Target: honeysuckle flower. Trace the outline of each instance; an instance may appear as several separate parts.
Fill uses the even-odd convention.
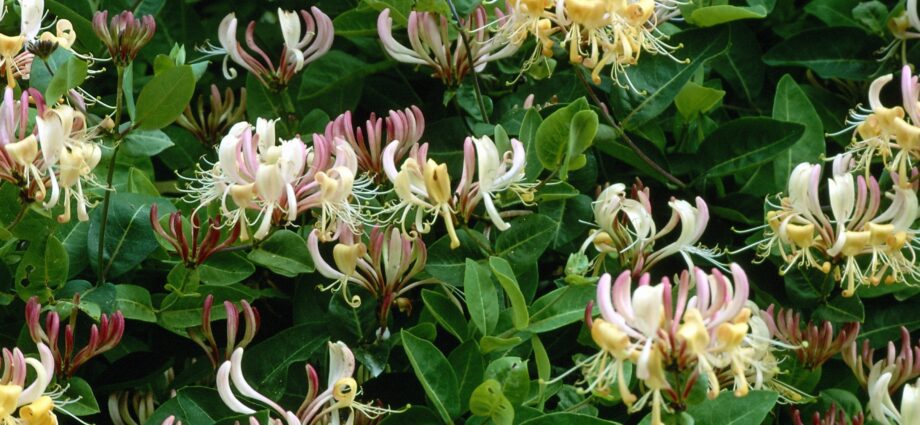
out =
[[[510,149],[501,155],[495,142],[486,135],[480,138],[468,137],[464,144],[464,166],[460,181],[455,192],[459,212],[467,221],[479,203],[483,203],[488,217],[498,230],[505,231],[511,226],[505,221],[495,205],[495,198],[504,193],[510,192],[516,195],[518,199],[526,204],[533,201],[533,183],[525,183],[525,154],[523,144],[516,139],[509,139]]]
[[[56,370],[59,374],[69,377],[73,376],[77,369],[92,358],[116,347],[120,342],[124,333],[125,320],[121,311],[117,310],[111,315],[101,314],[98,326],[94,324],[90,327],[88,340],[83,348],[75,352],[75,328],[76,320],[73,316],[69,322],[64,327],[64,351],[59,348],[60,326],[60,317],[56,311],[51,311],[46,315],[43,329],[41,318],[42,307],[36,297],[31,297],[26,305],[25,316],[27,326],[32,340],[37,344],[47,346],[53,362],[51,370]],[[75,310],[81,300],[78,293],[73,299]]]
[[[769,327],[771,334],[778,340],[792,347],[800,363],[810,369],[818,368],[829,359],[840,352],[854,342],[859,333],[860,327],[859,323],[845,323],[835,335],[833,323],[826,321],[816,324],[811,321],[804,323],[800,313],[790,310],[780,309],[774,313],[774,306],[770,305],[767,310],[761,312],[761,317]]]
[[[199,95],[194,113],[191,104],[186,107],[184,113],[177,118],[176,123],[190,132],[204,145],[209,147],[218,143],[221,137],[230,127],[243,119],[246,107],[246,89],[241,87],[238,103],[234,91],[230,88],[226,88],[222,96],[216,85],[212,84],[210,90],[208,101],[209,108],[205,108],[205,95]]]
[[[370,174],[377,183],[382,183],[387,179],[383,171],[383,160],[382,151],[389,143],[395,141],[399,143],[395,151],[394,162],[400,162],[418,142],[424,133],[425,121],[422,111],[417,106],[411,106],[403,110],[390,110],[386,117],[379,117],[372,113],[363,127],[353,125],[351,112],[347,111],[333,120],[326,126],[324,135],[326,139],[331,140],[341,138],[347,141],[357,156],[358,169],[362,172]]]
[[[153,16],[147,15],[138,18],[130,11],[126,10],[119,14],[115,15],[109,20],[107,11],[96,12],[93,18],[93,29],[96,35],[107,49],[114,63],[119,66],[123,67],[131,64],[141,48],[151,41],[156,31],[156,24]]]
[[[868,95],[869,108],[858,107],[850,112],[850,116],[847,121],[848,127],[841,132],[853,130],[853,139],[849,148],[856,158],[856,169],[865,171],[868,176],[870,166],[876,157],[880,157],[884,165],[905,178],[911,165],[920,155],[920,116],[920,83],[917,76],[913,75],[909,65],[904,65],[901,72],[901,89],[903,106],[886,107],[880,100],[880,92],[886,84],[894,79],[894,74],[887,74],[879,77],[871,83]]]
[[[393,410],[362,404],[354,399],[360,392],[357,382],[353,377],[356,365],[354,355],[346,345],[340,341],[335,343],[329,342],[329,368],[326,389],[318,394],[319,382],[317,374],[311,365],[307,365],[307,378],[310,390],[301,406],[296,411],[286,410],[280,405],[252,388],[243,375],[242,366],[243,348],[237,348],[233,353],[230,360],[224,362],[217,371],[217,390],[224,404],[235,412],[246,415],[253,415],[257,411],[240,401],[234,393],[234,389],[245,397],[271,407],[272,413],[271,423],[278,425],[308,425],[324,419],[333,425],[342,423],[340,410],[347,410],[349,415],[347,423],[353,423],[355,414],[360,413],[366,417],[374,419]]]
[[[56,218],[62,223],[69,222],[71,215],[71,199],[76,200],[77,217],[81,221],[88,221],[87,207],[89,203],[83,191],[83,182],[95,180],[92,172],[101,159],[101,149],[93,140],[99,136],[96,128],[87,128],[85,115],[67,105],[57,105],[53,108],[47,109],[36,119],[37,131],[47,163],[46,167],[58,165],[58,180],[49,172],[52,189],[52,196],[46,203],[47,208],[53,207],[58,199],[58,183],[63,190],[64,202],[64,212]]]
[[[258,310],[245,300],[240,301],[242,312],[230,300],[223,303],[226,315],[226,342],[222,353],[216,341],[211,324],[212,319],[211,315],[214,301],[213,295],[207,295],[202,307],[201,325],[187,329],[190,338],[204,350],[213,367],[217,368],[221,360],[230,360],[233,351],[239,348],[246,348],[252,341],[261,326],[261,317]],[[240,313],[245,324],[245,329],[241,338],[238,342],[240,324]]]
[[[418,233],[427,233],[439,215],[443,220],[451,241],[451,249],[459,247],[460,243],[455,230],[453,218],[451,183],[446,164],[440,164],[426,157],[427,146],[423,145],[413,154],[405,159],[399,171],[396,170],[395,161],[396,152],[399,146],[399,142],[391,142],[383,151],[383,169],[393,186],[398,199],[386,208],[395,223],[399,224],[404,234],[409,235],[406,225],[408,215],[414,212],[415,217],[414,228]]]
[[[255,21],[251,21],[247,27],[245,37],[247,46],[256,56],[246,51],[237,40],[237,31],[238,21],[234,13],[228,14],[222,21],[218,30],[219,46],[210,45],[202,51],[211,55],[224,55],[223,72],[226,79],[234,79],[238,73],[227,64],[229,59],[257,78],[263,85],[272,90],[278,91],[286,87],[292,78],[306,66],[328,52],[333,42],[334,32],[332,20],[318,8],[314,6],[310,10],[286,11],[279,8],[277,12],[279,24],[284,42],[276,65],[269,57],[254,41]]]
[[[535,62],[539,55],[546,57],[552,56],[552,48],[555,43],[550,37],[561,29],[553,24],[555,16],[550,9],[555,3],[551,0],[508,0],[507,15],[497,21],[498,29],[498,35],[517,45],[523,44],[530,34],[536,38],[536,45],[533,52],[522,68],[525,70]]]
[[[222,213],[228,218],[228,226],[243,221],[241,239],[248,240],[246,210],[250,208],[259,210],[261,221],[253,237],[258,240],[266,237],[270,229],[276,209],[282,210],[282,218],[291,223],[298,213],[294,185],[300,181],[306,163],[307,147],[298,137],[277,143],[274,131],[275,121],[259,118],[255,127],[245,122],[235,124],[218,146],[219,165],[221,184],[213,183],[213,187],[225,189],[220,196]],[[229,194],[236,209],[231,210],[226,199]],[[213,199],[202,199],[203,205]]]
[[[4,372],[0,382],[0,422],[11,424],[40,424],[57,425],[57,419],[53,411],[55,402],[50,396],[46,395],[46,391],[54,376],[54,360],[50,349],[42,343],[37,343],[39,359],[26,358],[18,348],[11,350],[3,348]],[[34,378],[29,385],[25,386],[27,371],[29,367],[34,371]],[[15,415],[18,407],[18,417]]]
[[[681,46],[672,46],[665,43],[666,36],[657,29],[657,25],[666,18],[658,11],[676,11],[677,2],[648,0],[628,1],[586,0],[556,0],[555,17],[554,22],[562,28],[565,34],[562,45],[569,53],[569,60],[573,63],[581,64],[592,71],[591,75],[595,85],[601,82],[600,74],[607,65],[611,66],[610,76],[619,85],[621,76],[625,76],[625,68],[636,63],[643,51],[653,54],[663,54],[675,59],[671,53]],[[632,83],[626,78],[626,84],[632,88]]]
[[[708,206],[702,198],[696,197],[695,206],[686,201],[672,198],[668,204],[672,211],[670,220],[659,229],[652,219],[652,208],[649,198],[649,191],[640,182],[632,188],[631,193],[627,196],[625,184],[616,184],[609,186],[601,192],[593,205],[594,216],[598,229],[594,229],[582,245],[579,255],[584,255],[589,246],[593,246],[601,254],[595,264],[600,267],[606,254],[613,254],[618,258],[622,267],[632,270],[634,277],[646,272],[663,259],[679,253],[689,269],[694,267],[693,257],[702,258],[713,264],[722,265],[717,259],[721,254],[717,250],[704,247],[698,244],[708,224],[709,218]],[[680,223],[680,232],[676,239],[661,248],[654,247],[657,243],[676,229]]]
[[[511,56],[518,50],[520,44],[510,43],[503,37],[494,35],[483,29],[488,26],[488,16],[484,7],[480,6],[461,22],[461,30],[474,35],[469,41],[469,51],[461,36],[454,40],[448,35],[451,24],[449,18],[433,12],[410,12],[407,29],[410,48],[396,41],[392,33],[393,24],[389,9],[384,9],[380,14],[377,21],[378,34],[384,49],[389,56],[399,62],[430,67],[434,70],[432,76],[441,79],[445,85],[458,85],[470,71],[471,62],[476,72],[484,70],[487,63]],[[497,9],[498,14],[504,13]]]
[[[636,288],[632,289],[631,271],[620,273],[613,284],[610,274],[604,274],[597,284],[597,304],[602,317],[589,321],[592,338],[600,348],[600,352],[580,362],[576,367],[582,370],[587,390],[606,395],[613,383],[617,383],[620,395],[632,412],[639,410],[651,399],[653,424],[661,424],[661,409],[666,408],[664,396],[676,401],[692,387],[698,374],[707,375],[710,399],[716,397],[726,379],[733,383],[735,396],[744,396],[750,388],[758,388],[764,384],[763,371],[773,371],[775,364],[769,355],[773,345],[766,325],[757,317],[752,317],[752,310],[748,304],[749,286],[745,272],[737,265],[731,264],[733,283],[716,268],[710,276],[698,268],[692,271],[696,294],[690,297],[691,272],[685,271],[680,275],[675,293],[668,278],[653,286],[649,274],[642,275]],[[623,361],[635,364],[636,377],[642,382],[646,392],[639,398],[631,393],[622,373]],[[694,376],[688,380],[675,378],[685,377],[686,372]],[[590,320],[590,306],[586,313]]]
[[[427,249],[423,239],[407,237],[399,229],[374,227],[369,234],[366,244],[359,237],[347,231],[342,231],[338,242],[333,249],[333,258],[335,267],[325,260],[319,251],[317,230],[312,231],[308,238],[308,248],[318,272],[325,277],[337,282],[324,288],[340,290],[347,302],[355,306],[360,304],[360,296],[348,297],[347,286],[350,283],[359,285],[378,301],[378,319],[381,335],[387,334],[389,311],[394,305],[404,311],[405,294],[409,291],[423,285],[440,283],[432,278],[417,280],[413,278],[423,270],[427,261]]]
[[[872,370],[876,369],[881,372],[890,373],[891,377],[887,386],[889,394],[893,394],[899,388],[909,381],[920,377],[920,354],[920,346],[912,346],[910,332],[902,326],[900,350],[897,349],[894,341],[889,341],[880,359],[876,361],[874,352],[868,339],[864,339],[861,346],[855,341],[850,343],[841,353],[843,359],[853,372],[860,384],[868,391],[870,387],[869,376]]]
[[[897,408],[894,404],[889,393],[889,385],[892,378],[891,372],[883,371],[878,363],[871,368],[867,383],[868,384],[867,391],[869,394],[869,401],[867,406],[868,416],[872,419],[884,425],[892,425],[891,420],[899,424],[901,421],[901,415]]]
[[[844,286],[843,295],[852,296],[861,284],[893,283],[906,280],[906,276],[917,276],[920,271],[914,261],[917,232],[910,227],[917,217],[917,201],[915,184],[904,184],[899,174],[892,172],[893,188],[885,197],[891,199],[890,204],[882,211],[883,193],[875,176],[855,175],[851,173],[854,162],[848,154],[834,158],[833,174],[827,181],[827,205],[822,201],[820,183],[822,169],[820,165],[800,164],[793,171],[788,183],[787,196],[778,196],[779,203],[768,202],[767,224],[754,230],[765,229],[765,239],[751,245],[758,247],[758,254],[762,260],[777,251],[786,264],[780,271],[785,273],[794,266],[811,267],[830,274]],[[868,266],[859,260],[869,256]],[[829,207],[830,217],[825,214],[825,204]]]

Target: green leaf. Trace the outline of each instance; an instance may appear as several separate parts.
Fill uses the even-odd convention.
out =
[[[205,263],[199,266],[198,269],[202,283],[212,285],[230,285],[241,281],[252,275],[255,271],[254,265],[239,253],[229,252],[221,252],[213,255],[207,259]]]
[[[778,399],[778,394],[772,391],[763,391],[757,390],[749,392],[745,397],[736,397],[732,391],[723,391],[716,399],[706,400],[699,404],[691,405],[687,411],[699,424],[746,425],[760,425],[773,408]]]
[[[78,273],[84,270],[89,263],[87,252],[87,246],[89,223],[76,220],[75,220],[57,227],[55,234],[67,253],[69,265],[68,270],[68,278],[72,278]]]
[[[156,155],[165,150],[175,145],[167,134],[159,130],[137,130],[130,133],[125,137],[124,146],[125,152],[133,156],[148,157]]]
[[[442,327],[457,338],[461,342],[465,340],[466,330],[467,326],[462,313],[458,306],[454,305],[447,296],[434,290],[426,289],[422,291],[421,296],[429,313],[433,316]]]
[[[127,192],[156,197],[160,195],[154,184],[150,180],[143,171],[135,167],[131,167],[128,173]]]
[[[627,115],[622,121],[623,127],[628,130],[638,129],[647,122],[659,116],[672,102],[675,97],[689,80],[707,61],[726,52],[730,44],[730,32],[723,28],[700,30],[689,30],[676,34],[670,42],[677,44],[683,43],[686,47],[676,53],[678,57],[689,57],[694,59],[688,64],[680,63],[665,55],[654,55],[645,57],[635,66],[628,68],[626,72],[636,88],[645,92],[640,98],[640,102]]]
[[[504,259],[499,257],[489,257],[489,263],[492,273],[496,278],[503,289],[511,304],[512,312],[512,321],[515,328],[521,330],[527,328],[529,321],[529,317],[526,302],[514,274],[510,264]]]
[[[146,84],[139,94],[136,104],[136,112],[135,127],[141,130],[156,130],[167,126],[175,121],[189,103],[194,92],[195,84],[195,78],[191,66],[183,65],[166,70],[157,75]]]
[[[95,397],[91,386],[83,379],[79,377],[71,377],[67,382],[63,396],[59,399],[72,401],[68,403],[62,403],[55,406],[55,409],[61,409],[75,416],[86,416],[95,414],[100,412],[99,406]]]
[[[90,218],[88,250],[90,265],[97,273],[102,269],[108,270],[106,276],[117,277],[131,270],[147,258],[158,246],[149,217],[150,205],[155,202],[166,212],[174,210],[170,202],[157,202],[158,198],[132,193],[114,193],[111,197],[111,201],[104,238],[102,264],[98,264],[99,254],[98,238],[102,217],[102,208],[98,208],[93,211]]]
[[[457,230],[457,236],[461,243],[460,248],[450,249],[450,239],[446,235],[428,247],[428,259],[425,271],[440,280],[456,287],[462,286],[464,281],[464,272],[467,259],[473,259],[484,258],[477,245],[486,239],[478,232],[471,229],[462,228]]]
[[[804,7],[804,11],[809,14],[816,17],[830,27],[842,27],[846,26],[860,28],[859,24],[853,17],[853,9],[859,4],[860,0],[811,0]]]
[[[273,272],[283,276],[294,277],[300,274],[312,272],[314,268],[312,258],[306,248],[306,243],[302,237],[291,231],[282,229],[275,232],[255,249],[248,254],[248,259],[254,264],[265,267]]]
[[[579,286],[566,286],[555,290],[537,299],[530,307],[530,323],[527,332],[540,333],[554,330],[583,319],[585,308],[588,302],[596,296],[595,287],[591,285],[583,285]]]
[[[402,345],[416,375],[430,401],[435,407],[445,424],[453,424],[453,419],[460,415],[460,402],[457,378],[444,355],[430,342],[415,336],[406,330],[401,330]]]
[[[494,284],[490,278],[489,271],[471,259],[466,259],[463,282],[464,292],[471,320],[483,335],[489,335],[494,329],[498,319],[499,306],[498,301],[498,294]]]
[[[707,27],[729,22],[746,19],[763,19],[771,10],[775,2],[775,0],[768,3],[764,1],[753,0],[748,2],[749,6],[717,5],[707,6],[696,8],[687,19],[687,21],[701,27]]]
[[[490,353],[496,351],[502,351],[509,350],[517,346],[523,342],[522,337],[515,336],[504,338],[505,337],[487,336],[483,336],[479,342],[482,353]]]
[[[43,241],[33,241],[25,252],[16,270],[15,281],[17,293],[24,301],[33,295],[39,295],[44,300],[49,294],[48,290],[59,287],[64,284],[68,276],[68,254],[59,240],[54,235],[50,235]]]
[[[521,422],[521,425],[615,425],[618,423],[605,420],[595,417],[577,413],[559,412],[551,413]]]
[[[527,110],[521,123],[518,138],[524,146],[526,155],[525,168],[526,181],[532,181],[538,177],[543,168],[536,151],[536,135],[539,128],[542,125],[543,119],[538,111],[534,107]]]
[[[714,108],[725,95],[725,91],[703,86],[690,81],[681,90],[675,98],[675,105],[679,112],[685,119],[689,119],[697,115],[705,113]]]
[[[496,255],[505,258],[510,264],[523,264],[537,259],[543,253],[555,236],[554,232],[553,221],[547,217],[540,214],[531,214],[521,219],[514,221],[510,229],[501,233],[496,240],[495,247]]]
[[[485,368],[485,360],[480,352],[479,347],[475,341],[470,340],[465,342],[451,352],[448,359],[459,381],[459,391],[460,401],[469,400],[472,393],[478,384],[482,381]]]
[[[308,360],[328,339],[327,333],[323,332],[325,325],[321,320],[313,323],[300,324],[283,330],[273,335],[267,339],[251,347],[246,349],[243,364],[244,374],[251,385],[271,399],[279,399],[285,392],[289,375],[289,369],[296,364]],[[299,367],[299,373],[303,374],[303,367]]]
[[[494,379],[500,383],[502,392],[514,406],[519,406],[526,400],[530,392],[530,379],[528,371],[527,361],[517,357],[502,357],[490,363],[484,374],[485,379]]]
[[[862,30],[840,26],[839,28],[819,28],[803,31],[777,44],[763,55],[763,61],[772,66],[797,66],[809,68],[823,78],[839,78],[851,80],[864,80],[869,78],[879,66],[872,53],[882,47],[881,39],[868,37]]]
[[[597,114],[589,111],[587,102],[583,97],[554,112],[541,123],[536,131],[535,140],[535,148],[536,156],[545,169],[558,170],[560,176],[564,181],[567,177],[573,151],[579,154],[590,145],[597,130]],[[575,122],[575,116],[581,112],[593,114],[593,127],[581,128],[580,126],[591,125],[592,119],[584,114]],[[585,148],[579,149],[582,145]]]
[[[858,296],[845,297],[838,295],[821,305],[814,311],[814,319],[825,320],[839,323],[846,322],[863,322],[865,315],[864,307]]]
[[[551,247],[557,250],[577,239],[584,236],[589,225],[585,223],[591,220],[593,212],[592,207],[593,200],[585,195],[579,194],[572,198],[555,201],[544,201],[539,204],[539,212],[554,221],[553,229],[554,235]]]
[[[45,97],[50,102],[55,102],[69,90],[74,88],[83,83],[87,76],[88,66],[87,62],[76,57],[72,56],[68,61],[56,69],[55,73],[45,91]]]
[[[333,25],[335,29],[335,35],[346,37],[373,37],[377,36],[377,17],[380,14],[372,10],[351,9],[337,16],[333,20]]]
[[[764,164],[772,160],[778,155],[795,144],[804,132],[804,126],[794,123],[779,121],[763,117],[743,117],[724,124],[711,134],[703,141],[696,158],[698,158],[697,166],[706,171],[705,177],[718,177],[728,175]]]
[[[115,292],[116,296],[115,303],[117,309],[121,311],[126,319],[155,323],[157,320],[155,312],[153,308],[150,294],[148,290],[140,286],[125,284],[115,285]]]
[[[197,268],[189,268],[183,263],[177,263],[170,271],[167,276],[167,283],[164,288],[178,296],[193,296],[197,295],[200,284],[200,276]]]
[[[887,6],[879,1],[874,0],[862,2],[852,9],[852,16],[865,27],[874,33],[884,35],[886,28],[886,23],[889,13]]]
[[[722,76],[734,91],[744,96],[749,103],[756,104],[760,101],[759,96],[763,86],[765,70],[765,66],[761,59],[762,50],[756,35],[748,26],[739,23],[730,25],[731,47],[725,54],[712,60],[711,67]]]
[[[808,98],[791,76],[787,74],[780,79],[774,99],[773,112],[773,118],[782,121],[799,123],[805,127],[801,136],[789,149],[784,152],[773,162],[774,180],[777,188],[784,187],[794,167],[803,162],[814,163],[820,161],[825,152],[824,129],[820,117]]]
[[[494,379],[487,379],[474,390],[469,399],[469,407],[472,414],[478,416],[488,417],[497,425],[512,425],[514,418],[514,408],[502,391],[502,385]]]
[[[869,340],[873,348],[883,347],[890,341],[895,341],[900,338],[902,326],[910,332],[914,332],[920,328],[920,297],[916,297],[891,305],[886,305],[885,308],[875,309],[867,316],[858,338]]]

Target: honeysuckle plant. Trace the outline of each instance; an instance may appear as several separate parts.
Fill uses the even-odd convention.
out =
[[[0,10],[0,291],[0,405],[0,422],[12,424],[480,424],[605,424],[722,423],[916,424],[920,298],[918,177],[920,25],[917,1],[732,2],[647,0],[279,0],[275,2],[162,2],[14,0]]]

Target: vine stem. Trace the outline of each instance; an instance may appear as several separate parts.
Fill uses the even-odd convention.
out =
[[[688,186],[682,180],[671,174],[644,153],[632,140],[625,131],[615,120],[610,113],[606,105],[601,101],[585,78],[582,71],[576,69],[575,73],[584,87],[592,101],[596,104],[601,111],[604,118],[608,123],[616,131],[631,150],[644,162],[657,172],[659,173],[669,181],[681,188]]]
[[[105,234],[111,198],[111,194],[114,190],[113,186],[114,172],[116,165],[116,160],[121,144],[119,143],[124,134],[118,130],[121,122],[121,117],[123,108],[124,86],[124,79],[125,67],[121,65],[117,65],[117,77],[116,100],[114,120],[114,126],[115,134],[113,151],[109,163],[109,167],[107,171],[106,185],[102,208],[101,216],[100,229],[98,237],[98,244],[97,263],[99,268],[98,283],[103,285],[106,281],[105,278],[108,268],[104,263]]]
[[[479,79],[476,70],[468,35],[461,22],[461,19],[452,0],[446,0],[449,6],[455,22],[457,26],[459,35],[466,50],[471,75],[473,76],[475,94],[482,118],[486,124],[490,124],[490,122],[482,93]]]

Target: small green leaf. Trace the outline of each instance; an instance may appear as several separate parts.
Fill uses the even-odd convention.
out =
[[[801,163],[806,162],[814,163],[820,161],[825,152],[824,129],[820,117],[808,97],[788,73],[780,79],[774,99],[773,112],[773,119],[802,124],[805,128],[800,138],[773,162],[774,178],[775,185],[780,188],[784,187],[794,167]]]
[[[424,289],[421,294],[424,303],[429,312],[443,328],[453,335],[461,342],[465,340],[466,328],[466,323],[464,319],[463,314],[459,307],[453,304],[447,296],[439,292],[428,289]]]
[[[706,113],[718,104],[725,95],[725,91],[703,86],[691,81],[684,86],[675,98],[675,105],[679,112],[685,119],[689,119],[699,114]]]
[[[164,71],[155,77],[145,85],[138,97],[136,105],[136,112],[135,127],[141,130],[156,130],[167,126],[175,121],[189,103],[194,92],[195,84],[195,78],[191,66],[181,65]]]
[[[198,267],[202,283],[213,285],[230,285],[241,281],[252,275],[255,271],[254,265],[239,253],[227,252],[222,252],[209,257],[204,263]]]
[[[430,401],[439,413],[445,424],[453,424],[453,419],[460,415],[460,403],[457,377],[444,355],[430,342],[415,336],[406,330],[401,330],[402,345],[416,375]]]
[[[71,58],[57,69],[49,84],[45,92],[45,98],[50,102],[55,102],[69,90],[74,88],[83,83],[87,76],[88,66],[87,62],[76,57],[72,56]]]
[[[543,253],[554,238],[554,224],[552,220],[540,214],[532,214],[514,222],[510,229],[501,233],[496,240],[495,247],[495,254],[507,260],[512,264],[524,264],[531,261],[535,261]]]
[[[690,15],[687,20],[695,25],[702,27],[707,27],[738,20],[749,19],[762,19],[767,16],[770,10],[762,4],[750,4],[759,2],[749,1],[750,6],[717,5],[701,7],[694,10]]]
[[[490,278],[488,270],[481,266],[471,259],[467,259],[464,272],[463,287],[471,320],[483,335],[489,335],[494,329],[498,319],[498,294],[494,284]]]
[[[493,276],[495,276],[510,301],[512,310],[512,321],[516,329],[521,330],[527,328],[529,321],[529,317],[526,302],[514,274],[510,264],[502,258],[498,257],[489,257],[489,263]]]
[[[248,259],[254,264],[265,267],[273,272],[283,276],[294,277],[300,274],[312,272],[314,268],[312,258],[306,248],[306,242],[297,234],[288,230],[280,230],[275,232],[255,249],[248,254]]]
[[[699,424],[746,425],[760,425],[773,408],[778,399],[778,393],[771,391],[762,391],[758,390],[749,392],[745,397],[736,397],[732,391],[722,391],[716,399],[702,401],[702,403],[690,406],[687,411]]]
[[[60,399],[71,401],[68,403],[62,403],[55,406],[55,409],[61,409],[75,416],[86,416],[95,414],[100,412],[99,406],[93,393],[92,387],[83,379],[79,377],[72,377],[68,380],[63,394]]]
[[[697,155],[699,167],[706,171],[705,177],[718,177],[728,175],[764,164],[772,160],[778,155],[796,143],[806,129],[801,124],[779,121],[763,117],[744,117],[725,123],[704,140]]]
[[[121,311],[126,319],[155,323],[157,320],[155,312],[152,306],[151,297],[148,290],[140,286],[125,284],[115,285],[115,292],[116,296],[115,301],[116,308]]]
[[[497,425],[509,425],[513,423],[514,417],[514,408],[502,391],[502,385],[494,379],[487,379],[474,390],[469,400],[469,407],[472,414],[478,416],[489,417]]]
[[[22,258],[16,270],[15,282],[18,295],[24,300],[33,295],[39,295],[41,299],[46,299],[50,289],[56,288],[64,284],[68,276],[69,259],[66,250],[58,239],[50,234],[45,240],[32,242]]]
[[[526,400],[530,393],[530,379],[527,365],[528,361],[513,356],[499,358],[488,365],[484,374],[484,379],[494,379],[500,383],[502,392],[514,406],[519,406]]]
[[[588,103],[583,97],[554,112],[539,125],[535,137],[535,146],[536,156],[544,168],[551,170],[559,169],[559,174],[562,179],[566,179],[568,174],[569,162],[572,158],[572,152],[576,151],[580,154],[583,150],[578,151],[578,145],[585,143],[589,146],[598,128],[596,124],[597,118],[595,113],[593,131],[589,132],[575,126],[575,115],[580,112],[588,111]],[[582,126],[591,120],[583,114],[579,121]]]
[[[128,154],[133,156],[146,157],[154,156],[167,149],[175,145],[167,134],[159,130],[137,130],[128,134],[125,138],[123,147]]]

